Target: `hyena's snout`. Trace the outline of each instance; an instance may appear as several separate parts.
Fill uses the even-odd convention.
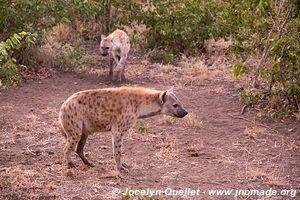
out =
[[[108,52],[109,48],[107,47],[100,47],[100,54],[103,56],[107,56],[108,54]]]
[[[176,117],[181,118],[185,117],[188,113],[184,108],[181,108],[177,110]]]

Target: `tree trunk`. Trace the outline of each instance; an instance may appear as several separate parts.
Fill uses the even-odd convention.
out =
[[[106,0],[106,9],[105,13],[106,12],[105,27],[105,33],[107,36],[110,32],[110,27],[111,11],[111,0]]]

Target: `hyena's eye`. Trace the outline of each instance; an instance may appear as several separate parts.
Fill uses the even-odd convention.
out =
[[[178,107],[178,104],[173,104],[173,107],[176,108]]]

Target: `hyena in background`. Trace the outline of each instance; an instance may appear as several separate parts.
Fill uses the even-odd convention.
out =
[[[76,152],[86,165],[92,166],[85,156],[83,151],[87,139],[89,135],[95,132],[102,132],[111,131],[112,135],[113,149],[113,153],[116,164],[116,168],[119,172],[123,171],[128,172],[126,166],[121,161],[121,152],[122,142],[124,135],[135,123],[138,118],[145,118],[161,114],[168,115],[179,118],[184,118],[188,113],[173,92],[173,86],[170,90],[162,91],[137,87],[120,87],[118,88],[113,88],[86,90],[74,94],[63,103],[59,112],[59,124],[66,138],[66,144],[64,148],[64,164],[66,168],[75,167],[71,160],[71,153],[76,147]]]
[[[107,56],[108,54],[112,57],[110,63],[110,71],[109,73],[111,80],[113,76],[113,60],[114,60],[116,64],[117,80],[121,81],[125,79],[124,70],[125,72],[125,66],[127,62],[127,58],[130,48],[130,41],[128,35],[123,31],[118,29],[114,31],[114,32],[107,36],[101,35],[100,52],[102,56]]]

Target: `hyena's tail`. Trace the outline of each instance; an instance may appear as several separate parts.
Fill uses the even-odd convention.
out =
[[[64,137],[66,139],[67,139],[67,135],[61,123],[59,121],[59,129],[61,133]]]
[[[62,129],[60,129],[62,134],[63,135],[66,140],[67,138],[67,136],[64,130]]]

